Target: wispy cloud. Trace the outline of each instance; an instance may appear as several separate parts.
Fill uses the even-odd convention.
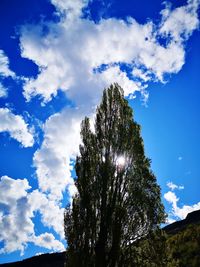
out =
[[[14,72],[10,69],[9,64],[9,59],[6,55],[4,51],[0,49],[0,98],[6,98],[8,96],[8,92],[7,88],[3,85],[2,81],[7,78],[10,77],[15,78],[16,76]]]
[[[12,111],[7,108],[0,108],[0,122],[1,120],[0,128],[0,132],[5,132],[9,133],[11,137],[15,139],[22,144],[23,147],[29,147],[33,146],[34,142],[33,129],[30,129],[24,120],[22,116],[13,114]]]
[[[7,88],[5,87],[4,86],[0,81],[0,98],[4,98],[7,97],[8,92],[7,94]]]
[[[172,182],[168,182],[167,185],[172,191],[176,189],[180,190],[184,189],[184,186],[183,185],[179,186],[175,184]]]
[[[10,77],[15,77],[15,73],[11,70],[10,71],[9,64],[9,60],[7,56],[5,54],[3,50],[0,50],[0,76],[7,77],[12,76]]]

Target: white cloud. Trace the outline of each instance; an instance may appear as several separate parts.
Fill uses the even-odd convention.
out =
[[[132,74],[133,76],[142,80],[145,82],[149,81],[151,79],[150,75],[151,73],[147,71],[145,72],[141,69],[137,68],[134,68],[132,72]]]
[[[0,49],[0,75],[4,76],[2,77],[7,77],[9,76],[13,77],[15,76],[14,72],[9,69],[9,60],[7,56],[5,55],[4,51]]]
[[[172,182],[168,182],[167,185],[172,191],[176,189],[180,190],[184,189],[184,186],[180,185],[182,186],[179,186],[175,184]]]
[[[23,116],[13,114],[12,111],[7,108],[0,108],[0,122],[1,120],[0,128],[0,132],[8,132],[12,138],[16,139],[19,142],[25,147],[29,147],[33,146],[34,142],[33,134],[32,132],[27,125],[22,117]]]
[[[34,232],[34,225],[31,219],[32,215],[29,204],[27,198],[27,191],[30,187],[26,179],[21,180],[19,179],[15,180],[6,176],[2,176],[0,183],[0,201],[3,212],[1,212],[0,231],[0,240],[4,242],[4,248],[0,249],[0,253],[6,253],[15,251],[19,250],[23,253],[25,247],[30,237]]]
[[[170,191],[169,191],[163,195],[167,202],[168,202],[172,205],[172,209],[170,213],[170,217],[168,219],[168,223],[169,223],[178,219],[184,219],[187,215],[189,213],[196,210],[200,209],[200,202],[197,203],[192,205],[184,205],[181,207],[178,206],[178,203],[179,199],[174,192]]]
[[[64,109],[60,114],[56,114],[50,117],[45,124],[44,129],[44,141],[40,150],[36,151],[34,158],[34,164],[36,168],[36,173],[38,178],[38,182],[40,190],[48,194],[50,199],[55,200],[62,200],[62,194],[66,188],[67,185],[70,189],[69,192],[73,193],[74,189],[74,185],[73,180],[71,177],[71,170],[70,159],[75,157],[78,152],[79,145],[80,141],[80,124],[82,116],[81,110]]]
[[[195,204],[194,204],[190,206],[191,205],[183,205],[181,208],[177,207],[174,214],[178,217],[178,218],[183,219],[187,216],[187,214],[193,211],[198,210],[200,209],[200,202],[199,202]]]
[[[35,234],[33,219],[37,210],[42,214],[42,222],[47,226],[54,229],[62,238],[64,237],[63,228],[63,209],[60,209],[58,205],[49,200],[45,195],[37,190],[30,192],[31,188],[26,179],[13,179],[7,176],[2,176],[0,182],[0,241],[4,241],[4,247],[0,249],[0,253],[9,253],[18,250],[23,254],[25,249],[30,242],[42,247],[55,251],[63,251],[64,247],[62,243],[53,236],[52,233],[43,233],[37,236]]]
[[[43,224],[51,229],[52,229],[58,234],[59,234],[61,239],[64,239],[64,227],[63,223],[64,219],[63,215],[64,213],[64,209],[59,207],[59,203],[51,200],[44,194],[38,190],[35,190],[29,194],[28,199],[29,202],[33,211],[38,211],[41,215],[41,220]]]
[[[44,252],[39,252],[35,254],[35,256],[39,256],[45,254]]]
[[[5,241],[4,248],[0,250],[1,253],[6,253],[18,250],[23,254],[24,250],[29,242],[31,242],[38,246],[41,246],[54,251],[57,250],[61,251],[64,250],[63,244],[50,233],[44,233],[38,236],[35,235],[33,220],[36,212],[40,212],[42,224],[60,235],[62,241],[64,238],[63,215],[64,209],[60,207],[63,191],[68,187],[71,197],[76,190],[71,174],[70,159],[69,155],[73,156],[77,153],[78,149],[77,139],[79,139],[80,123],[80,117],[78,109],[76,117],[73,110],[70,114],[69,110],[64,110],[61,114],[54,115],[48,119],[44,127],[45,135],[45,141],[40,149],[35,153],[34,161],[37,168],[37,172],[39,185],[39,189],[28,193],[27,191],[31,189],[26,179],[21,180],[19,179],[15,180],[6,176],[2,177],[0,185],[0,203],[4,212],[6,209],[6,213],[1,213],[2,218],[0,228],[1,234],[0,238]]]
[[[7,97],[7,90],[0,81],[0,98],[4,98]]]
[[[82,13],[82,9],[88,4],[89,0],[75,0],[71,1],[61,0],[51,0],[52,4],[54,4],[58,11],[58,13],[59,11],[62,15],[64,12],[68,19],[73,20],[79,18]]]
[[[168,192],[164,194],[164,198],[170,203],[172,204],[173,208],[175,208],[178,201],[179,200],[174,192],[170,191],[168,191]]]
[[[38,246],[47,248],[47,249],[51,250],[53,249],[55,251],[64,251],[65,249],[64,245],[62,243],[55,239],[55,237],[50,233],[45,233],[38,236],[35,236],[33,239],[34,244]]]
[[[101,75],[102,76],[101,78],[105,80],[108,84],[112,84],[116,82],[116,83],[120,84],[123,89],[124,87],[124,93],[127,97],[129,95],[133,95],[133,93],[137,91],[141,91],[143,87],[142,88],[142,84],[138,81],[137,82],[129,79],[126,72],[121,71],[118,65],[113,67],[111,67],[104,71]]]
[[[199,22],[197,14],[200,1],[198,0],[189,0],[187,5],[179,7],[172,11],[169,5],[167,5],[165,9],[161,12],[163,16],[161,25],[160,32],[162,35],[167,36],[169,35],[173,40],[175,42],[179,42],[179,43],[183,40],[188,39],[192,32],[199,26]]]
[[[166,220],[166,224],[171,224],[175,222],[176,220],[168,217]]]
[[[21,45],[22,56],[34,61],[41,68],[37,78],[28,79],[24,86],[24,95],[27,100],[37,95],[41,96],[44,102],[50,101],[52,97],[57,94],[58,89],[62,90],[74,101],[79,105],[93,104],[97,103],[101,92],[104,87],[108,86],[113,79],[117,80],[120,85],[124,86],[125,94],[133,94],[137,91],[145,92],[144,89],[149,81],[159,81],[163,82],[165,74],[177,73],[183,66],[185,59],[184,43],[192,33],[198,26],[197,6],[197,1],[190,1],[185,6],[171,10],[167,6],[162,12],[162,19],[160,24],[156,25],[151,22],[141,25],[132,18],[128,18],[128,22],[113,18],[107,19],[103,19],[97,24],[90,20],[80,18],[82,8],[87,5],[87,1],[78,0],[74,1],[52,0],[52,2],[61,13],[65,12],[60,22],[56,23],[51,22],[44,24],[48,29],[48,33],[44,34],[43,25],[27,25],[22,28],[20,41]],[[143,69],[139,76],[141,82],[137,82],[128,75],[126,70],[122,71],[118,67],[122,63],[128,66],[134,75],[134,70]],[[167,45],[163,45],[158,41],[161,36],[167,41]],[[107,68],[98,72],[98,68],[104,63]],[[138,78],[138,70],[135,77]],[[170,33],[171,38],[167,38]],[[87,96],[82,98],[83,94]]]
[[[28,191],[31,187],[29,185],[27,180],[26,179],[20,180],[22,179],[17,179],[15,180],[7,176],[3,176],[1,177],[0,190],[0,202],[6,205],[10,205],[13,206],[18,199],[21,198],[26,197],[27,193],[27,189]]]

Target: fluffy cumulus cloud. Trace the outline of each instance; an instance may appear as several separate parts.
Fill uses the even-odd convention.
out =
[[[23,252],[25,246],[29,238],[34,231],[34,225],[31,219],[32,214],[29,207],[27,196],[27,191],[30,187],[26,179],[22,180],[18,179],[14,180],[6,176],[2,176],[0,183],[0,200],[1,208],[4,208],[1,212],[0,231],[0,240],[4,242],[4,248],[0,252],[11,252],[16,250],[20,250]]]
[[[200,202],[197,203],[192,205],[184,205],[181,207],[179,207],[178,203],[179,199],[174,191],[176,189],[180,190],[185,188],[182,186],[178,186],[171,182],[170,182],[166,185],[173,191],[168,191],[168,192],[164,194],[164,197],[167,202],[172,205],[172,208],[170,214],[169,213],[168,223],[170,223],[178,219],[184,219],[187,215],[189,213],[196,210],[200,209]]]
[[[38,236],[35,236],[33,239],[34,242],[37,246],[44,247],[50,250],[63,251],[64,249],[64,248],[63,244],[59,242],[59,241],[55,239],[54,235],[50,233],[45,233]]]
[[[63,215],[64,209],[60,207],[59,203],[51,200],[47,197],[47,195],[38,190],[34,190],[29,194],[28,199],[31,206],[32,210],[36,212],[37,210],[41,215],[41,220],[43,224],[49,228],[53,229],[54,231],[58,233],[61,239],[65,239],[64,238]]]
[[[52,214],[52,210],[58,210],[58,207],[55,208],[55,203],[51,203],[45,196],[37,190],[30,192],[31,188],[27,180],[28,179],[13,179],[7,176],[2,176],[0,182],[0,215],[1,219],[0,222],[0,241],[4,243],[4,247],[0,251],[0,253],[5,253],[12,252],[18,250],[23,254],[24,250],[29,242],[31,242],[38,246],[46,248],[52,250],[60,251],[64,250],[63,244],[58,240],[50,233],[44,233],[40,235],[36,236],[34,226],[33,219],[37,210],[44,216],[43,220],[46,225],[52,228],[63,236],[63,231],[62,222],[58,219],[62,217],[63,210],[59,210],[59,212]],[[57,228],[56,223],[60,224]],[[56,217],[56,222],[55,221],[54,217]]]
[[[52,0],[51,2],[56,8],[59,13],[64,14],[62,13],[67,13],[68,15],[68,19],[70,18],[72,20],[76,19],[76,18],[81,16],[82,12],[82,9],[88,4],[89,0],[75,0],[71,1],[61,0]]]
[[[180,7],[175,9],[176,10],[171,10],[171,7],[168,3],[165,9],[161,11],[162,17],[162,21],[160,31],[161,34],[165,36],[170,36],[174,41],[179,43],[183,40],[188,38],[196,27],[199,25],[199,21],[197,15],[197,13],[199,5],[199,0],[188,0],[188,4],[185,6]]]
[[[82,113],[78,110],[68,109],[64,109],[62,113],[56,114],[50,117],[47,121],[44,127],[45,136],[44,137],[44,141],[40,149],[35,153],[34,158],[34,162],[38,179],[39,187],[42,191],[48,194],[50,199],[58,201],[62,199],[62,194],[67,185],[70,194],[73,194],[75,190],[73,180],[71,177],[71,172],[72,168],[70,164],[72,158],[74,158],[78,151],[78,147],[80,142],[80,127],[81,117]]]
[[[15,139],[19,142],[20,142],[23,147],[29,147],[33,146],[34,142],[33,131],[33,129],[30,129],[24,120],[22,116],[13,114],[12,111],[7,108],[0,108],[0,122],[1,120],[0,128],[0,132],[5,132],[9,133],[11,137]]]
[[[40,72],[36,78],[28,79],[24,87],[24,95],[28,100],[35,95],[40,95],[45,103],[57,94],[58,88],[67,93],[71,98],[80,104],[85,104],[91,101],[96,104],[98,98],[101,90],[112,82],[117,81],[124,89],[126,95],[133,94],[137,91],[144,92],[148,81],[164,81],[165,74],[177,73],[182,68],[185,58],[184,43],[197,27],[199,23],[197,13],[199,0],[188,1],[187,5],[171,10],[168,5],[161,13],[161,22],[157,25],[152,22],[148,22],[145,24],[140,24],[132,18],[128,18],[126,21],[113,18],[100,20],[97,24],[91,20],[81,18],[81,11],[83,7],[87,6],[87,1],[73,1],[51,0],[57,9],[62,15],[60,22],[56,23],[51,22],[35,26],[31,25],[24,26],[21,31],[21,46],[22,56],[34,61],[40,67]],[[129,75],[127,70],[121,68],[122,64],[128,67],[129,71],[132,70],[133,76]],[[48,32],[44,34],[44,26],[48,28]],[[164,42],[158,42],[161,37]],[[88,96],[81,99],[82,95]],[[143,72],[137,72],[138,68]]]

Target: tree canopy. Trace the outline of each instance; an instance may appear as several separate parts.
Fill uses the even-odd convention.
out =
[[[150,167],[150,161],[145,155],[143,142],[140,131],[140,126],[134,121],[132,110],[124,96],[123,90],[117,83],[104,90],[102,100],[96,111],[96,116],[93,130],[91,127],[89,118],[86,117],[82,122],[81,127],[82,144],[80,146],[80,154],[77,158],[75,167],[76,173],[76,184],[78,193],[74,196],[72,204],[67,207],[65,213],[65,233],[68,246],[67,253],[67,266],[101,267],[106,266],[112,267],[121,266],[131,266],[131,259],[135,250],[129,248],[138,240],[143,238],[153,231],[159,229],[160,223],[164,221],[165,216],[163,207],[160,196],[160,188]]]

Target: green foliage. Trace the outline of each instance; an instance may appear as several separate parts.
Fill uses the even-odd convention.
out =
[[[200,225],[190,225],[190,226],[174,235],[168,237],[167,242],[167,249],[169,257],[177,264],[175,265],[169,265],[169,267],[173,266],[184,267],[199,267],[200,265]]]
[[[129,251],[132,253],[129,259],[126,257],[129,260],[125,262],[124,266],[137,267],[162,267],[167,266],[168,260],[168,258],[166,252],[166,236],[164,232],[162,230],[158,229],[157,231],[150,232],[145,238],[138,240],[129,247]]]
[[[77,195],[73,199],[72,207],[68,206],[65,212],[65,233],[68,245],[67,258],[67,267],[74,267],[80,266],[87,267],[94,266],[98,267],[134,266],[132,262],[139,252],[133,248],[137,240],[142,239],[149,234],[158,230],[160,224],[164,219],[164,209],[160,197],[160,189],[156,182],[156,179],[150,168],[150,160],[145,157],[142,137],[140,134],[140,127],[133,119],[132,110],[124,98],[123,91],[116,83],[104,91],[101,104],[97,107],[95,125],[95,131],[92,132],[89,119],[85,118],[82,123],[81,128],[82,145],[80,145],[80,156],[77,157],[76,164],[76,171],[77,177],[76,184],[78,191]],[[154,249],[155,241],[150,245],[144,242],[143,246],[148,247],[149,256]],[[140,266],[151,266],[146,264]],[[123,158],[120,162],[119,158]]]

